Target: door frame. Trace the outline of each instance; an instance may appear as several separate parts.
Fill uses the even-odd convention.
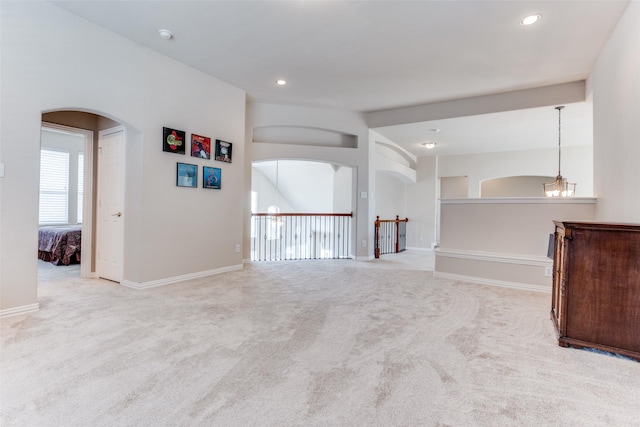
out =
[[[119,233],[119,249],[120,259],[118,260],[119,268],[118,276],[119,276],[119,283],[122,284],[124,277],[124,250],[125,246],[124,241],[124,233],[126,217],[126,197],[125,193],[126,185],[126,157],[127,135],[126,127],[121,125],[98,131],[98,139],[97,148],[99,152],[103,136],[115,133],[122,131],[123,135],[123,144],[120,162],[120,172],[122,177],[120,189],[121,203],[123,216],[122,223]],[[98,205],[100,198],[100,184],[98,179],[96,190],[96,229],[96,252],[97,254],[99,241],[98,241],[100,222],[98,215],[100,210]],[[98,272],[98,262],[96,257],[96,268],[94,274],[95,277],[99,277]],[[98,152],[97,164],[98,168],[97,173],[99,178],[100,157]]]
[[[83,135],[84,139],[83,192],[82,233],[82,243],[80,267],[80,278],[90,278],[94,277],[91,267],[93,256],[93,194],[93,184],[94,144],[94,131],[42,121],[41,128],[47,128],[62,132]]]

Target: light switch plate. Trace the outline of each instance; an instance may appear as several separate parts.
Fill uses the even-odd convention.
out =
[[[0,163],[0,178],[4,178],[5,172],[5,168],[4,163]]]

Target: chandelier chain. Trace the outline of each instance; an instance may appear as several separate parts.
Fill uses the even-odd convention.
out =
[[[565,107],[563,106],[559,106],[554,108],[558,110],[558,174],[560,177],[561,173],[561,110]]]

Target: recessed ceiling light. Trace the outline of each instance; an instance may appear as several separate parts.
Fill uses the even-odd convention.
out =
[[[161,37],[167,40],[171,39],[173,36],[172,32],[166,29],[160,29],[158,32]]]
[[[534,14],[536,15],[531,15],[524,18],[520,21],[520,24],[524,26],[528,26],[533,24],[539,21],[542,17],[542,15],[538,14]]]
[[[436,143],[434,142],[424,142],[426,143],[421,144],[428,149],[433,149],[436,145]]]
[[[286,84],[287,82],[286,81],[282,79],[278,79],[277,81],[276,79],[276,83],[281,86],[287,85]]]

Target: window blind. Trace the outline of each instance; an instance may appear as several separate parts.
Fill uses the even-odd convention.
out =
[[[44,224],[68,223],[68,198],[69,176],[69,152],[57,150],[43,149],[41,151],[40,177],[39,223]]]

